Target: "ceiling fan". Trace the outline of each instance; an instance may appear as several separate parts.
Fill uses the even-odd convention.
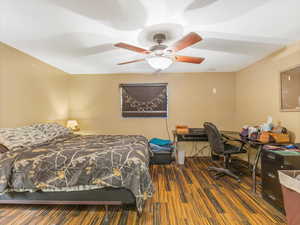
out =
[[[150,66],[159,71],[163,70],[167,68],[174,62],[180,62],[198,64],[202,63],[204,60],[204,58],[198,57],[185,56],[177,55],[176,52],[188,47],[202,40],[201,36],[194,32],[191,32],[170,46],[165,46],[167,45],[162,44],[166,39],[166,35],[163,33],[156,33],[153,37],[153,39],[157,44],[153,46],[148,50],[128,44],[121,42],[114,45],[116,47],[125,49],[147,55],[145,58],[138,59],[130,61],[119,63],[116,65],[121,65],[138,62],[144,61],[146,60]]]

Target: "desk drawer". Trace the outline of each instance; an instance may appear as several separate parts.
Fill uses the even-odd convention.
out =
[[[261,163],[262,170],[292,170],[296,169],[294,164],[296,164],[289,158],[276,155],[278,154],[271,153],[267,153],[269,154],[263,154],[262,160]],[[277,157],[274,157],[275,156]]]
[[[293,166],[277,165],[273,165],[265,164],[267,165],[262,165],[261,169],[261,173],[262,177],[269,177],[271,178],[275,176],[277,179],[278,177],[278,170],[294,170],[294,167]]]
[[[181,134],[183,135],[178,135],[177,137],[177,141],[180,142],[190,142],[188,141],[195,142],[207,142],[208,140],[208,139],[207,135],[191,135],[187,134],[185,135]]]
[[[285,213],[284,209],[284,205],[282,199],[278,198],[279,197],[270,190],[267,191],[263,192],[262,195],[263,199],[283,213]]]
[[[281,187],[278,176],[278,172],[277,172],[280,166],[276,165],[265,164],[262,168],[262,177],[261,175],[262,181],[262,190],[264,193],[268,192],[268,193],[272,192],[272,196],[273,194],[278,200],[278,198],[282,200]]]
[[[262,176],[265,175],[271,177],[272,177],[272,174],[276,176],[278,179],[278,172],[276,171],[281,170],[293,170],[294,168],[293,166],[289,165],[282,165],[266,163],[263,160],[262,162],[262,168],[261,170]]]
[[[281,187],[281,185],[279,181],[278,176],[277,170],[271,170],[265,171],[267,170],[262,170],[262,195],[264,199],[265,200],[275,207],[281,211],[283,211],[283,197]]]
[[[262,162],[269,163],[276,165],[283,165],[284,163],[284,159],[281,155],[273,153],[274,152],[267,151],[263,151],[262,158]]]
[[[267,190],[271,190],[282,198],[281,187],[279,180],[278,173],[279,168],[273,168],[275,167],[279,167],[277,166],[267,164],[262,167],[262,173],[261,171],[262,177],[262,185],[263,191]],[[289,169],[289,166],[284,166],[285,169]]]
[[[269,180],[267,179],[275,180],[279,180],[278,178],[278,174],[277,170],[262,170],[262,179],[266,179]]]
[[[267,178],[269,177],[262,179],[262,192],[266,192],[271,191],[277,198],[282,200],[282,192],[280,183],[279,180],[280,179]]]

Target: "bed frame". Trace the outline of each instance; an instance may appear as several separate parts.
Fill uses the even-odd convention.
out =
[[[105,188],[85,191],[58,192],[44,192],[40,191],[34,192],[8,192],[0,196],[0,204],[33,204],[56,205],[104,205],[106,211],[105,216],[105,220],[108,221],[108,205],[134,205],[136,201],[135,197],[131,191],[127,189],[123,188],[113,188],[109,187]]]

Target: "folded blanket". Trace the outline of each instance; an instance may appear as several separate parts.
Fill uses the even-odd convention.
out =
[[[168,145],[164,146],[160,146],[152,143],[149,143],[150,147],[153,152],[164,151],[170,151],[168,152],[172,151],[173,147],[171,146],[166,146]]]
[[[149,142],[149,143],[161,146],[172,145],[172,142],[170,140],[166,140],[157,138],[152,138]]]

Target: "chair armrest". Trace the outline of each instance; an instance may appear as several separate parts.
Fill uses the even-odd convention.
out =
[[[222,134],[223,137],[228,141],[233,141],[240,142],[241,143],[246,144],[246,142],[240,139],[225,135],[226,134]]]
[[[231,141],[232,142],[238,142],[240,143],[239,150],[240,151],[241,151],[245,148],[243,147],[248,143],[240,139],[232,137],[222,134],[223,138],[226,139],[224,143]]]

